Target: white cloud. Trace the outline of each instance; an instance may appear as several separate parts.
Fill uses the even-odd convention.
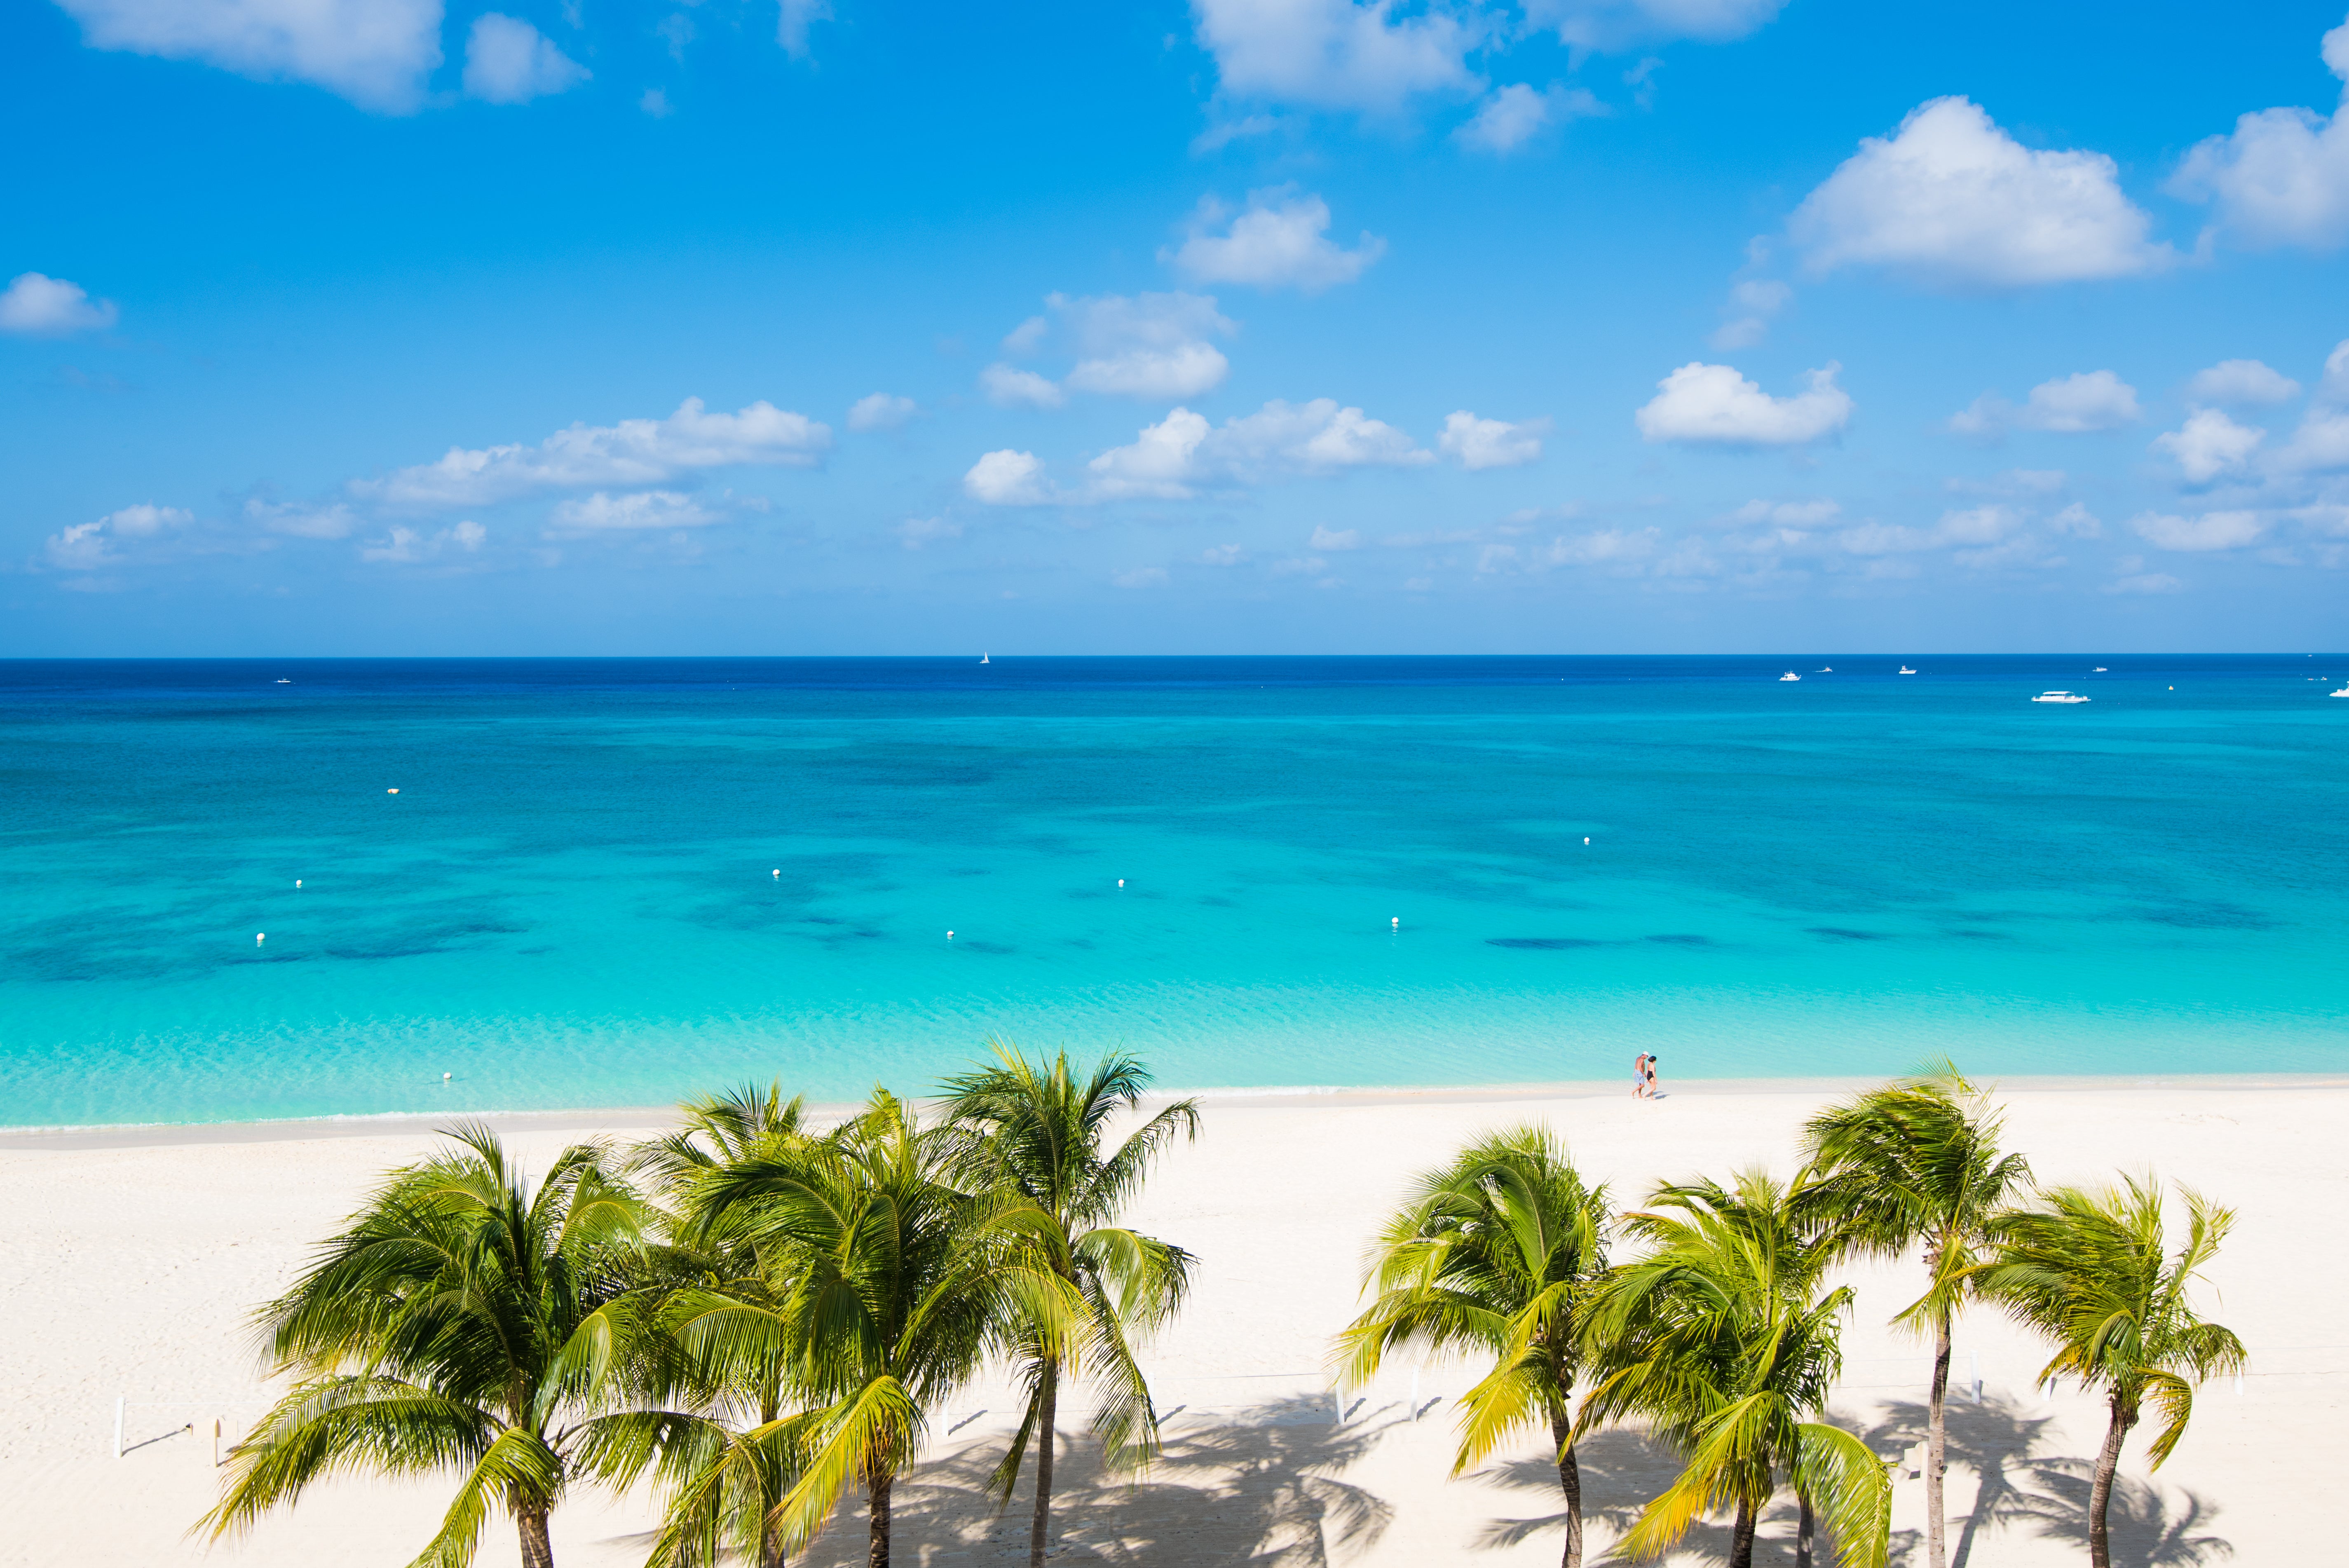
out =
[[[1331,219],[1327,202],[1318,195],[1297,196],[1288,187],[1250,192],[1246,210],[1233,218],[1228,232],[1220,235],[1207,232],[1226,216],[1226,210],[1211,197],[1202,201],[1193,218],[1190,235],[1176,251],[1161,250],[1160,258],[1197,282],[1241,284],[1266,289],[1292,286],[1309,294],[1355,280],[1384,253],[1387,242],[1364,232],[1353,250],[1342,249],[1327,236]]]
[[[2027,150],[1994,124],[1985,111],[1964,98],[1943,98],[1912,110],[1890,139],[1865,138],[1858,150],[1805,200],[1788,226],[1815,273],[1853,265],[1887,267],[1937,285],[2011,287],[2131,275],[2165,267],[2176,259],[2169,246],[2148,242],[2149,218],[2120,191],[2114,160],[2101,153]]]
[[[2255,359],[2228,359],[2197,373],[2188,385],[2187,395],[2198,404],[2234,406],[2269,406],[2287,401],[2301,391],[2300,384]]]
[[[91,302],[79,284],[29,271],[15,277],[5,291],[0,291],[0,332],[42,336],[62,336],[79,332],[113,327],[119,315],[116,305],[110,301]]]
[[[2166,573],[2134,573],[2119,577],[2104,587],[2103,592],[2115,594],[2162,594],[2180,592],[2184,586],[2178,578]]]
[[[1317,525],[1309,542],[1309,548],[1320,552],[1348,552],[1361,548],[1361,535],[1358,530],[1332,530],[1324,525]]]
[[[692,497],[677,491],[653,490],[613,495],[600,490],[586,497],[566,500],[554,507],[547,537],[566,537],[606,532],[678,529],[706,526],[726,521],[725,514],[704,507]]]
[[[1057,383],[1038,373],[999,362],[988,366],[980,374],[979,386],[989,401],[999,407],[1023,407],[1036,408],[1056,408],[1065,405],[1066,394]]]
[[[2090,540],[2102,538],[2103,531],[2100,520],[2082,503],[2075,501],[2046,520],[2046,526],[2054,533]]]
[[[2017,407],[1993,393],[1986,393],[1948,421],[1948,428],[1960,434],[1994,439],[2010,428],[2073,434],[2103,431],[2137,421],[2143,417],[2134,388],[2107,369],[2054,378],[2033,388],[2023,407]]]
[[[1454,134],[1466,146],[1504,156],[1532,139],[1546,128],[1579,119],[1606,117],[1612,111],[1588,89],[1554,84],[1539,92],[1525,83],[1505,85],[1487,96],[1476,114]]]
[[[833,19],[833,12],[828,0],[780,0],[777,40],[788,55],[794,58],[806,58],[810,52],[809,33],[814,22]]]
[[[358,520],[347,503],[336,502],[320,505],[305,503],[277,503],[255,496],[244,502],[245,516],[268,532],[299,538],[336,539],[346,538],[357,528]]]
[[[387,113],[410,113],[422,103],[424,80],[440,63],[441,0],[58,0],[79,23],[90,46],[205,63],[260,80],[299,80],[324,88],[363,108]]]
[[[1652,527],[1637,530],[1604,528],[1572,536],[1562,535],[1554,540],[1546,553],[1546,560],[1552,565],[1589,565],[1619,563],[1642,559],[1653,553],[1661,537],[1659,530]]]
[[[896,531],[905,550],[919,550],[931,543],[961,537],[965,529],[959,522],[942,517],[909,519],[896,526]]]
[[[517,104],[562,92],[589,78],[590,72],[563,53],[528,22],[492,11],[475,19],[469,35],[462,84],[466,96],[492,103]]]
[[[393,526],[383,542],[361,546],[360,558],[368,562],[415,563],[431,560],[451,548],[469,553],[478,551],[488,532],[480,523],[468,520],[428,536],[404,527]]]
[[[2169,184],[2174,195],[2215,205],[2214,227],[2249,248],[2293,246],[2329,251],[2349,239],[2349,122],[2337,108],[2330,118],[2305,108],[2276,108],[2241,115],[2232,134],[2209,138],[2190,150]],[[2349,83],[2349,21],[2323,35],[2320,52],[2333,74]]]
[[[1818,439],[1842,429],[1853,413],[1853,401],[1834,381],[1840,366],[1834,364],[1806,373],[1806,390],[1788,397],[1771,397],[1731,366],[1692,363],[1678,368],[1659,383],[1659,394],[1636,412],[1635,421],[1645,440],[1729,445],[1795,445]]]
[[[1183,499],[1191,494],[1190,482],[1205,474],[1205,466],[1198,461],[1199,450],[1212,431],[1205,417],[1179,407],[1156,424],[1143,428],[1133,443],[1103,452],[1090,463],[1092,494],[1102,499],[1156,498]]]
[[[1164,567],[1149,566],[1114,573],[1111,579],[1116,587],[1131,589],[1165,584],[1170,576]]]
[[[1069,389],[1164,401],[1195,397],[1220,384],[1228,370],[1228,360],[1206,339],[1236,332],[1236,325],[1217,311],[1213,297],[1177,292],[1075,298],[1057,293],[1047,296],[1048,315],[1030,318],[1005,338],[1005,350],[1016,356],[1037,352],[1051,338],[1066,341],[1078,360],[1062,383],[1006,365],[992,366],[981,374],[980,385],[991,400],[1001,406],[1059,407]]]
[[[93,521],[71,525],[44,541],[44,555],[49,565],[67,571],[88,571],[122,562],[124,558],[114,546],[121,539],[150,539],[194,521],[192,514],[183,509],[138,502]]]
[[[2268,433],[2264,429],[2238,424],[2225,413],[2216,408],[2199,408],[2192,411],[2178,430],[2159,435],[2153,442],[2151,449],[2169,454],[2189,483],[2205,485],[2225,473],[2240,470]]]
[[[2329,354],[2324,365],[2324,374],[2319,386],[2319,397],[2335,404],[2349,403],[2349,340],[2344,340]]]
[[[1464,409],[1449,414],[1437,443],[1439,450],[1472,470],[1523,465],[1537,460],[1542,453],[1541,437],[1550,428],[1547,419],[1511,422],[1480,418]]]
[[[1250,558],[1248,551],[1237,542],[1206,548],[1198,559],[1200,564],[1219,567],[1232,567],[1242,563]]]
[[[915,399],[875,391],[851,405],[846,419],[847,428],[853,431],[864,432],[899,429],[919,411]]]
[[[1749,279],[1733,284],[1728,304],[1731,317],[1711,335],[1711,344],[1717,348],[1733,349],[1754,346],[1765,340],[1770,320],[1793,298],[1792,287],[1780,280]]]
[[[119,510],[99,521],[116,534],[140,537],[154,537],[169,529],[185,526],[193,521],[193,513],[182,509],[143,502]]]
[[[2290,442],[2271,459],[2273,467],[2287,472],[2325,472],[2349,468],[2349,410],[2323,407],[2309,409]]]
[[[1042,463],[1031,453],[1003,449],[982,455],[963,478],[963,490],[974,500],[990,505],[1034,505],[1049,503],[1053,498],[1042,485]]]
[[[1331,109],[1391,113],[1417,93],[1442,92],[1466,96],[1482,85],[1464,63],[1464,55],[1483,38],[1483,24],[1474,12],[1464,15],[1444,7],[1394,19],[1392,0],[1192,0],[1198,42],[1215,57],[1223,91],[1237,98],[1278,100]]]
[[[403,510],[484,506],[545,490],[657,484],[693,470],[737,465],[817,466],[833,443],[829,427],[761,400],[731,414],[709,414],[700,398],[688,398],[667,419],[630,419],[605,428],[575,424],[534,446],[513,444],[474,449],[453,448],[438,461],[397,470],[381,480],[354,480],[348,488],[360,499]]]
[[[2250,511],[2224,511],[2189,517],[2147,511],[2131,519],[2129,527],[2158,548],[2172,552],[2213,552],[2238,549],[2257,543],[2267,531],[2267,523]]]
[[[1747,502],[1732,514],[1733,521],[1744,523],[1767,522],[1785,527],[1811,528],[1830,521],[1841,513],[1841,505],[1833,500],[1822,498],[1806,501],[1785,501],[1773,502],[1758,499]]]
[[[1786,0],[1526,0],[1526,20],[1534,27],[1555,29],[1562,41],[1581,51],[1609,52],[1680,39],[1727,43],[1748,36],[1774,19]]]

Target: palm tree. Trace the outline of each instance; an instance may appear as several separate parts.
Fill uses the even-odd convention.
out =
[[[1156,1449],[1156,1419],[1146,1382],[1133,1353],[1135,1340],[1171,1319],[1185,1294],[1193,1257],[1183,1249],[1113,1223],[1138,1191],[1153,1161],[1179,1132],[1196,1139],[1197,1102],[1184,1099],[1157,1112],[1105,1155],[1102,1146],[1105,1124],[1135,1108],[1151,1078],[1140,1060],[1125,1054],[1108,1055],[1081,1082],[1061,1052],[1046,1065],[999,1042],[996,1066],[975,1068],[947,1082],[948,1118],[975,1136],[961,1150],[960,1168],[978,1183],[1011,1192],[1039,1211],[1045,1222],[1035,1228],[1043,1263],[1081,1298],[1085,1311],[1078,1336],[1063,1347],[1028,1335],[1015,1344],[1030,1392],[1019,1429],[992,1480],[1008,1505],[1032,1433],[1037,1453],[1035,1501],[1030,1543],[1030,1568],[1042,1568],[1049,1543],[1059,1390],[1063,1377],[1090,1370],[1105,1389],[1093,1422],[1115,1466],[1144,1461]]]
[[[1584,1550],[1579,1473],[1570,1406],[1580,1365],[1580,1318],[1595,1283],[1605,1272],[1606,1190],[1584,1183],[1562,1142],[1545,1128],[1526,1126],[1479,1139],[1445,1167],[1421,1176],[1410,1198],[1387,1222],[1371,1256],[1367,1286],[1379,1294],[1339,1340],[1340,1380],[1357,1387],[1375,1377],[1385,1356],[1413,1344],[1433,1352],[1465,1350],[1493,1357],[1493,1367],[1465,1397],[1454,1476],[1482,1461],[1511,1431],[1540,1420],[1547,1422],[1567,1513],[1563,1568],[1579,1568]]]
[[[1682,1473],[1640,1515],[1621,1544],[1637,1554],[1667,1550],[1702,1515],[1725,1504],[1734,1508],[1729,1568],[1750,1568],[1759,1518],[1783,1480],[1793,1484],[1800,1509],[1796,1563],[1810,1564],[1815,1518],[1823,1516],[1845,1568],[1882,1568],[1888,1554],[1890,1486],[1884,1467],[1854,1435],[1818,1419],[1840,1370],[1839,1322],[1853,1295],[1847,1286],[1822,1291],[1822,1277],[1842,1239],[1808,1222],[1803,1184],[1782,1185],[1758,1171],[1739,1175],[1733,1189],[1710,1181],[1660,1187],[1647,1210],[1626,1217],[1632,1233],[1653,1244],[1650,1255],[1610,1274],[1588,1321],[1587,1342],[1608,1370],[1584,1404],[1578,1430],[1634,1416],[1649,1418],[1686,1456]]]
[[[2105,1393],[2110,1412],[2107,1433],[2095,1462],[2089,1503],[2089,1546],[2093,1568],[2110,1568],[2107,1511],[2122,1448],[2149,1398],[2164,1423],[2149,1451],[2157,1470],[2180,1440],[2190,1417],[2196,1383],[2241,1367],[2245,1349],[2233,1332],[2199,1319],[2187,1295],[2232,1225],[2234,1214],[2180,1187],[2188,1219],[2186,1240],[2174,1254],[2166,1252],[2160,1185],[2150,1176],[2099,1189],[2061,1188],[2045,1194],[2044,1208],[2005,1215],[1996,1227],[1997,1254],[1980,1270],[1980,1290],[2057,1347],[2039,1379],[2049,1386],[2069,1377]]]
[[[1945,1409],[1954,1315],[1972,1289],[1972,1268],[1983,1254],[1992,1221],[2030,1180],[2023,1159],[1998,1152],[2001,1119],[1946,1059],[1908,1079],[1876,1088],[1815,1116],[1805,1129],[1805,1149],[1820,1178],[1809,1191],[1856,1251],[1893,1257],[1921,1242],[1928,1278],[1925,1293],[1894,1319],[1911,1330],[1929,1327],[1934,1340],[1925,1461],[1928,1568],[1946,1568],[1944,1481],[1946,1439]]]
[[[889,1568],[894,1481],[916,1450],[932,1410],[973,1373],[992,1344],[1023,1332],[1052,1344],[1067,1339],[1084,1305],[1055,1274],[1034,1264],[1044,1227],[1032,1205],[960,1191],[949,1181],[952,1141],[885,1091],[877,1091],[864,1111],[829,1139],[726,1161],[696,1181],[696,1223],[727,1231],[772,1255],[778,1299],[765,1302],[719,1291],[679,1294],[668,1316],[672,1333],[696,1359],[713,1367],[780,1357],[802,1407],[740,1435],[766,1474],[789,1482],[766,1523],[787,1549],[814,1537],[853,1480],[867,1491],[869,1568]]]
[[[717,1358],[706,1354],[709,1336],[687,1332],[694,1322],[715,1323],[709,1307],[719,1299],[777,1307],[788,1295],[788,1256],[783,1249],[761,1246],[737,1225],[695,1223],[699,1184],[730,1164],[761,1157],[782,1161],[814,1146],[801,1098],[783,1099],[779,1081],[762,1091],[753,1085],[684,1101],[678,1130],[637,1146],[629,1168],[651,1180],[670,1243],[647,1253],[627,1377],[643,1408],[604,1425],[592,1456],[600,1476],[625,1491],[650,1470],[666,1492],[665,1522],[648,1561],[653,1568],[713,1568],[730,1551],[758,1568],[782,1568],[787,1551],[775,1515],[797,1474],[795,1452],[775,1437],[794,1387],[780,1335],[735,1334]]]
[[[599,1415],[627,1335],[625,1291],[647,1217],[644,1203],[605,1171],[605,1150],[592,1143],[565,1149],[533,1192],[489,1128],[465,1123],[449,1130],[463,1149],[395,1172],[285,1295],[258,1314],[274,1372],[301,1378],[233,1451],[222,1500],[204,1519],[214,1538],[247,1528],[267,1509],[294,1503],[314,1480],[357,1468],[404,1475],[460,1469],[459,1490],[416,1568],[462,1568],[472,1557],[492,1507],[514,1519],[524,1568],[552,1568],[548,1518],[606,1416]]]

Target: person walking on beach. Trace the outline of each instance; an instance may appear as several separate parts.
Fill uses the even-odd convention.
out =
[[[1651,1099],[1660,1098],[1657,1088],[1658,1064],[1660,1058],[1652,1054],[1646,1056],[1644,1073],[1644,1098]]]
[[[1649,1098],[1651,1075],[1650,1068],[1651,1057],[1643,1051],[1635,1056],[1634,1069],[1634,1098]]]

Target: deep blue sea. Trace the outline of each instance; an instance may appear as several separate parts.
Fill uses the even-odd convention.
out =
[[[47,1125],[653,1103],[749,1077],[839,1099],[883,1083],[920,1092],[997,1034],[1030,1047],[1140,1050],[1167,1087],[1454,1084],[1621,1077],[1642,1047],[1673,1078],[1895,1072],[1940,1052],[1980,1074],[2349,1070],[2349,655],[1982,657],[1867,657],[45,662],[0,665],[0,1123]],[[2028,702],[2051,686],[2090,695],[2085,706]]]

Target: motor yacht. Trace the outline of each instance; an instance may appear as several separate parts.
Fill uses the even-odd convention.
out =
[[[1799,682],[1802,676],[1789,670],[1779,677],[1781,682]]]
[[[2087,696],[2062,690],[2051,690],[2029,699],[2035,703],[2079,704],[2092,701]]]

